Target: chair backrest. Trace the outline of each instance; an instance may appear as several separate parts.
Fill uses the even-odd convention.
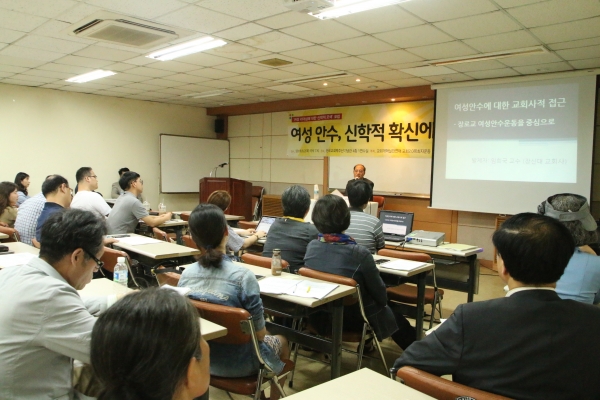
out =
[[[260,186],[252,186],[252,207],[254,220],[259,220],[262,212],[262,196],[264,195],[265,191],[264,187]]]
[[[181,215],[180,216],[183,221],[189,221],[190,213],[188,212],[183,212],[179,214]]]
[[[100,259],[100,260],[104,262],[104,268],[110,272],[114,272],[114,267],[116,266],[118,257],[125,257],[128,261],[130,265],[131,263],[129,256],[126,252],[113,249],[108,247],[104,247],[104,253]]]
[[[472,398],[478,400],[507,400],[509,398],[473,388],[454,382],[445,379],[428,373],[412,367],[403,367],[398,370],[396,375],[403,380],[405,385],[440,400],[455,400],[459,398]]]
[[[20,237],[18,232],[16,229],[7,227],[0,226],[0,232],[8,235],[9,237],[10,238],[0,240],[3,242],[20,242]]]
[[[385,256],[395,258],[404,259],[421,262],[430,263],[433,261],[430,255],[423,253],[412,252],[395,250],[385,249],[381,249],[376,253],[381,256]]]
[[[192,238],[191,235],[183,235],[182,238],[182,240],[185,246],[188,247],[196,249],[198,249],[198,248],[196,244]]]
[[[161,265],[154,270],[156,279],[159,286],[168,285],[174,286],[178,286],[179,281],[181,277],[181,273],[173,272],[169,272],[157,273],[161,270],[166,268]]]
[[[271,267],[271,258],[267,257],[260,256],[253,254],[249,253],[245,253],[240,257],[244,263],[270,269]],[[289,264],[286,260],[282,260],[282,269],[289,269]]]
[[[305,267],[299,269],[298,273],[303,276],[315,279],[317,279],[334,283],[353,287],[357,287],[357,282],[353,279],[338,275],[318,271]],[[358,296],[346,296],[343,300],[344,306],[349,306],[354,304],[358,302]]]
[[[245,309],[209,303],[190,299],[191,303],[195,306],[200,316],[207,320],[227,328],[227,335],[223,337],[212,339],[211,342],[239,345],[251,342],[251,335],[243,331],[241,323],[248,320],[251,316],[249,312]]]

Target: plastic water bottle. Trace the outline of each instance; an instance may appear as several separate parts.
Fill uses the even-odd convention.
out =
[[[143,203],[143,206],[145,210],[149,212],[150,210],[150,205],[148,201],[146,199]]]
[[[314,187],[314,200],[319,200],[319,188],[318,184],[315,184]]]
[[[280,252],[280,249],[274,249],[271,264],[271,272],[273,276],[280,276],[282,272],[282,264]]]
[[[166,205],[164,203],[164,198],[161,202],[160,204],[159,202],[158,209],[159,215],[165,214],[167,210]]]
[[[128,269],[126,263],[126,257],[118,257],[117,262],[114,269],[113,276],[113,281],[117,283],[121,284],[127,287],[128,281]]]

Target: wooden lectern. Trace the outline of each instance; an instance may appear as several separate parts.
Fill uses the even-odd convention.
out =
[[[252,183],[247,181],[230,178],[220,178],[204,177],[199,182],[199,191],[200,195],[199,200],[201,203],[206,201],[211,193],[217,190],[226,190],[232,197],[230,208],[225,212],[228,214],[242,216],[248,221],[252,221],[253,217],[252,202]]]

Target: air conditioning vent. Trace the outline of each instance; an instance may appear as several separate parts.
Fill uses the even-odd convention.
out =
[[[115,44],[145,49],[151,48],[163,43],[170,42],[192,34],[190,31],[181,30],[150,23],[146,21],[102,11],[92,15],[70,27],[68,33],[74,36],[88,38],[105,42]]]

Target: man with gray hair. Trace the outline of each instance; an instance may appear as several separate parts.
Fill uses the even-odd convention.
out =
[[[282,202],[284,217],[275,221],[269,230],[262,255],[266,257],[272,257],[273,249],[281,249],[281,258],[290,264],[290,271],[296,274],[298,269],[304,265],[304,257],[308,243],[317,238],[318,232],[313,224],[304,222],[304,219],[310,208],[311,200],[308,191],[303,187],[299,185],[293,185],[285,190],[282,195]]]
[[[600,259],[589,245],[598,242],[597,225],[592,215],[586,198],[576,194],[565,193],[552,196],[538,206],[538,213],[551,217],[558,220],[567,227],[573,237],[576,246],[575,251],[568,264],[563,274],[557,283],[556,292],[563,299],[570,299],[590,304],[600,304]]]

